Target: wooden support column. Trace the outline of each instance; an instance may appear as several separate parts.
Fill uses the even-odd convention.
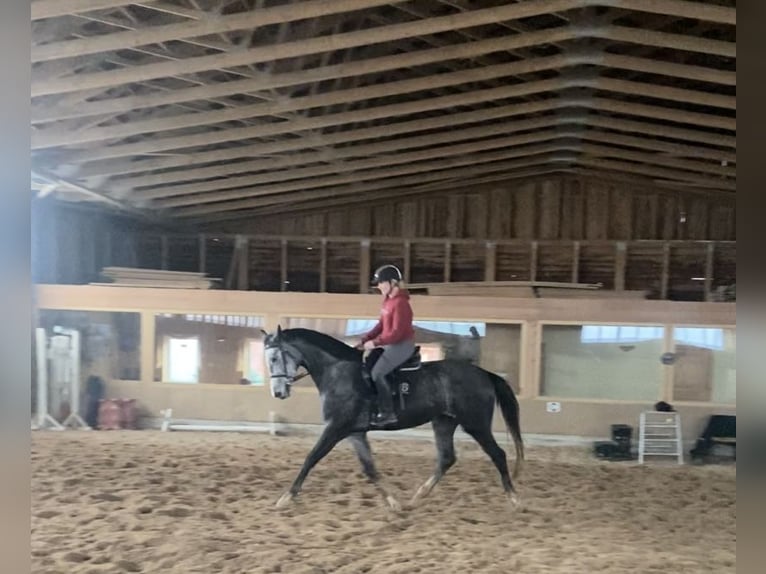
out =
[[[670,257],[670,244],[666,241],[663,245],[662,257],[661,272],[660,295],[660,299],[665,300],[668,298],[669,275]]]
[[[113,243],[112,237],[114,233],[110,230],[103,235],[102,259],[100,263],[102,268],[97,270],[99,272],[105,267],[114,266]]]
[[[287,256],[288,250],[288,243],[286,239],[281,239],[280,262],[280,291],[283,292],[287,290],[288,266]]]
[[[522,351],[520,359],[519,383],[520,397],[527,398],[535,398],[541,395],[542,329],[542,325],[537,321],[528,321],[522,327]]]
[[[156,338],[155,325],[155,315],[153,311],[142,311],[140,315],[140,379],[142,383],[154,383],[155,357]]]
[[[531,241],[530,258],[530,278],[529,280],[533,282],[537,280],[538,254],[538,241]]]
[[[674,365],[663,365],[663,374],[660,391],[661,400],[668,402],[674,401],[673,394],[673,381],[675,372]],[[675,345],[673,327],[671,324],[665,324],[664,327],[663,353],[669,352],[675,353]]]
[[[452,252],[452,244],[449,240],[445,244],[444,272],[444,282],[448,284],[451,280],[451,274]]]
[[[626,243],[622,241],[618,241],[615,245],[615,256],[614,279],[614,291],[624,291],[625,288],[627,253],[627,247]]]
[[[160,239],[161,241],[161,270],[168,270],[168,260],[169,250],[168,239],[167,235],[162,234]]]
[[[581,246],[579,241],[575,241],[573,245],[572,273],[571,278],[571,283],[579,283],[579,273],[580,251]]]
[[[712,301],[713,299],[712,287],[714,271],[714,258],[715,254],[714,247],[716,246],[711,242],[707,244],[705,265],[704,288],[704,301]]]
[[[484,280],[488,282],[495,281],[496,275],[496,244],[493,242],[487,242],[485,246],[485,271]]]
[[[206,244],[207,242],[205,234],[198,234],[199,265],[199,273],[206,273],[206,259],[207,255]]]
[[[240,245],[239,236],[235,236],[234,245],[230,262],[226,275],[224,283],[225,289],[233,289],[234,287],[235,275],[241,260],[240,259]]]
[[[325,293],[327,290],[327,238],[321,238],[320,247],[320,260],[319,289],[321,293]]]
[[[448,197],[447,235],[451,238],[457,238],[461,235],[458,230],[462,222],[462,212],[461,207],[463,198],[453,193]]]
[[[411,243],[409,240],[405,240],[403,246],[404,269],[402,269],[402,272],[405,282],[409,283],[411,275]]]
[[[244,236],[237,239],[240,243],[238,277],[237,286],[238,290],[249,290],[249,272],[250,268],[249,263],[249,249],[248,238]]]
[[[360,254],[359,277],[359,293],[365,294],[369,292],[369,285],[371,274],[371,265],[370,240],[364,240],[360,242]]]

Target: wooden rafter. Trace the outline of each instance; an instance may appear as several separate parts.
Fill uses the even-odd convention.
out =
[[[449,185],[545,173],[581,172],[661,182],[706,193],[732,193],[736,187],[736,9],[733,1],[671,0],[531,0],[513,3],[455,0],[390,1],[314,0],[287,3],[262,0],[226,3],[92,0],[33,0],[32,5],[32,165],[98,197],[132,208],[153,210],[180,221],[217,220],[248,214],[392,198],[404,193],[435,193]]]

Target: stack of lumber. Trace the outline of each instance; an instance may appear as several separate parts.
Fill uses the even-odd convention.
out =
[[[618,291],[604,290],[601,284],[545,282],[541,281],[476,281],[468,282],[426,283],[408,284],[408,289],[414,293],[419,292],[437,296],[483,296],[526,298],[620,298],[643,299],[647,297],[647,293],[643,291]]]
[[[91,284],[98,285],[129,287],[187,289],[211,289],[219,279],[209,278],[204,273],[171,271],[148,269],[117,267],[106,267],[102,271],[105,282]]]

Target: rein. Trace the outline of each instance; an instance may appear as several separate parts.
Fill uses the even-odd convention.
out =
[[[288,384],[292,385],[293,384],[300,380],[309,375],[308,371],[303,373],[298,375],[297,375],[291,379],[290,379]]]

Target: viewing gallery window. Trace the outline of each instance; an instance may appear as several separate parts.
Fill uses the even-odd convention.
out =
[[[453,359],[471,362],[503,377],[518,391],[521,326],[517,324],[493,324],[480,322],[428,321],[415,321],[415,344],[421,347],[421,357],[423,361]],[[283,328],[306,328],[318,331],[343,341],[352,346],[356,345],[364,334],[371,330],[377,323],[378,319],[360,318],[299,318],[291,317],[283,320]]]
[[[673,371],[673,401],[689,401],[710,402],[722,404],[736,404],[736,330],[732,328],[708,328],[676,326],[673,330],[673,336],[676,358]]]
[[[264,385],[266,376],[263,357],[263,334],[261,330],[263,318],[253,316],[192,314],[156,314],[155,319],[155,364],[154,381],[183,384],[206,383],[241,385]]]
[[[79,311],[41,309],[39,313],[39,327],[45,328],[48,336],[52,336],[55,327],[76,330],[80,333],[81,373],[84,382],[89,376],[98,376],[106,380],[111,379],[137,381],[141,379],[140,364],[140,313],[116,312]]]
[[[665,328],[661,326],[627,325],[544,325],[542,332],[541,365],[541,394],[554,397],[649,401],[653,402],[660,399],[663,374],[661,359],[663,353]]]

